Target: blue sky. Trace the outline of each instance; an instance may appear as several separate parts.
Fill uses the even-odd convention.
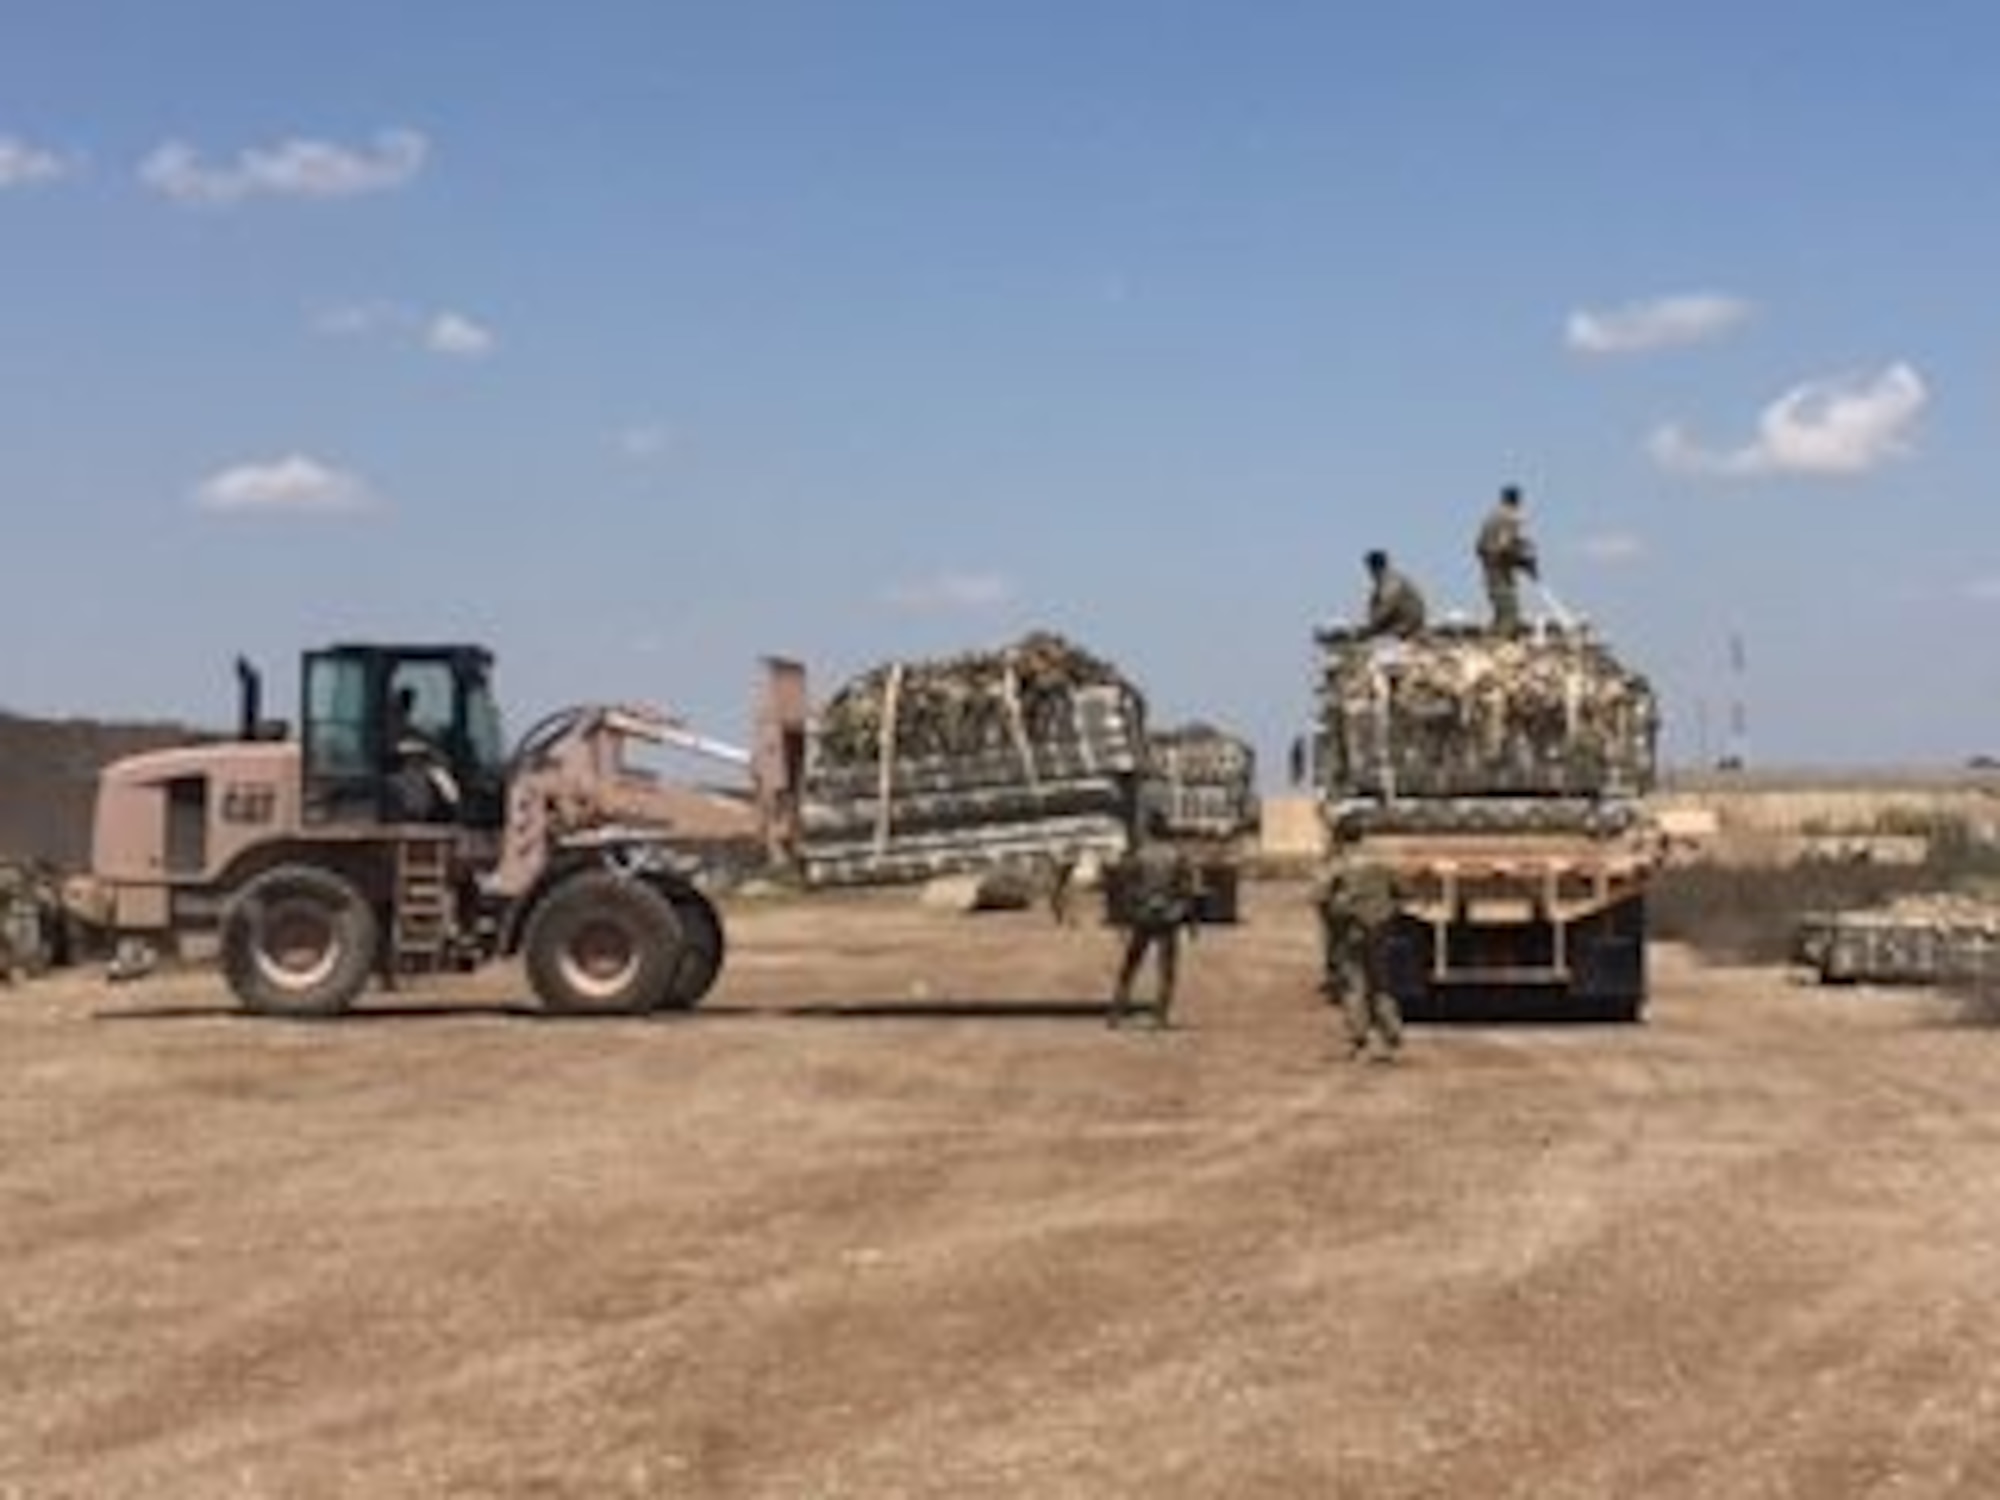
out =
[[[7,522],[0,703],[20,711],[228,717],[233,654],[253,651],[288,695],[296,650],[331,637],[484,638],[498,649],[513,723],[578,698],[649,699],[740,738],[759,653],[800,655],[823,691],[861,666],[1057,628],[1127,666],[1166,720],[1201,715],[1243,728],[1273,759],[1309,709],[1311,624],[1359,607],[1365,549],[1388,547],[1442,609],[1479,605],[1469,539],[1499,484],[1522,484],[1550,586],[1658,682],[1676,761],[1722,753],[1739,698],[1756,762],[1952,762],[2000,747],[2000,548],[1987,515],[2000,457],[2000,131],[2000,8],[1942,0],[1912,8],[1796,3],[1052,3],[531,3],[13,0],[0,53],[0,500]]]

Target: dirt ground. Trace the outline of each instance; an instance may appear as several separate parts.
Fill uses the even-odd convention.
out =
[[[1187,966],[1185,1026],[1164,1035],[1107,1031],[1101,1007],[1113,938],[1030,914],[960,918],[884,897],[737,909],[731,970],[709,1007],[685,1021],[538,1021],[511,970],[331,1025],[242,1020],[203,974],[113,988],[79,975],[0,994],[0,1496],[1994,1496],[2000,1475],[2000,1031],[1964,1026],[1939,998],[1801,988],[1774,971],[1704,970],[1678,950],[1656,951],[1652,1018],[1641,1028],[1422,1027],[1399,1068],[1351,1065],[1311,988],[1311,932],[1298,889],[1256,887],[1247,926],[1206,935]]]

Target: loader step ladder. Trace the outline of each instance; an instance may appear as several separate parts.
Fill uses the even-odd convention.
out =
[[[391,981],[399,976],[439,972],[444,967],[450,924],[449,839],[406,839],[397,845],[395,903],[393,926]]]

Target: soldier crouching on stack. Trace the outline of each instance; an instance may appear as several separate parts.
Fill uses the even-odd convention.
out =
[[[1132,991],[1137,975],[1149,951],[1156,953],[1158,992],[1151,1014],[1155,1029],[1169,1028],[1176,984],[1181,930],[1195,918],[1194,874],[1184,852],[1169,840],[1166,815],[1156,808],[1145,817],[1142,836],[1120,864],[1116,916],[1127,928],[1126,947],[1108,1018],[1111,1027],[1121,1027],[1132,1012]]]
[[[1342,859],[1332,865],[1319,894],[1325,972],[1322,986],[1328,999],[1341,1005],[1347,1025],[1351,1056],[1357,1061],[1371,1055],[1384,1062],[1395,1061],[1402,1043],[1402,1018],[1386,972],[1386,940],[1397,910],[1393,877],[1380,863]],[[1379,1042],[1379,1049],[1371,1054],[1371,1042]]]

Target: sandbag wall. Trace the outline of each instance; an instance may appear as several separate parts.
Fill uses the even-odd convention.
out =
[[[1126,846],[1138,774],[1145,765],[1145,710],[1142,696],[1115,668],[1057,635],[1037,632],[1006,648],[935,660],[884,664],[847,682],[825,703],[808,738],[799,845],[805,877],[812,884],[888,883],[1089,851],[1115,855]]]

